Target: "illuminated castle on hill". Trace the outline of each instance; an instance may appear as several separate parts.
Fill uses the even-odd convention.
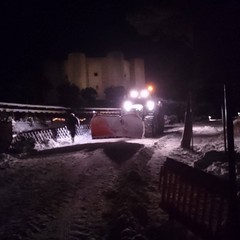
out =
[[[97,90],[99,98],[105,98],[104,91],[107,87],[118,86],[123,86],[127,90],[131,88],[143,88],[145,85],[145,78],[144,59],[136,58],[128,60],[124,59],[123,54],[118,52],[111,52],[106,57],[90,58],[86,57],[84,53],[70,53],[67,59],[64,63],[60,64],[55,62],[48,62],[45,72],[46,77],[55,85],[59,84],[59,80],[62,81],[67,78],[70,82],[75,84],[81,89],[91,87]]]

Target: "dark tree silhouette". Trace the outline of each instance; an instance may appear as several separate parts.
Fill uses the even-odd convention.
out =
[[[81,96],[80,94],[80,90],[75,84],[71,83],[68,81],[66,81],[57,88],[58,98],[58,104],[63,106],[72,107],[77,107],[81,106],[82,102]]]
[[[22,75],[24,76],[19,75],[19,82],[14,80],[9,80],[1,89],[1,100],[3,101],[12,102],[12,101],[21,103],[34,104],[48,104],[48,96],[53,88],[52,84],[49,81],[49,80],[37,72],[29,72]]]
[[[81,90],[81,95],[83,99],[84,101],[85,99],[86,105],[94,105],[95,102],[98,94],[96,90],[94,88],[90,87],[86,88]]]
[[[117,87],[111,86],[113,87],[106,88],[104,92],[106,97],[106,99],[109,103],[111,106],[115,107],[119,107],[121,104],[125,95],[125,88],[122,86],[115,86]]]
[[[32,103],[41,104],[48,104],[48,99],[49,95],[53,89],[53,86],[47,78],[43,76],[40,76],[36,78],[36,82],[35,83],[32,87],[32,93],[31,100],[32,98]]]
[[[239,45],[240,29],[240,4],[235,1],[229,1],[225,0],[219,1],[197,1],[186,0],[184,1],[161,1],[157,6],[151,5],[147,8],[141,10],[134,14],[129,14],[128,21],[141,34],[145,36],[156,45],[155,62],[159,67],[159,80],[164,90],[169,93],[167,96],[176,100],[185,100],[190,89],[192,95],[193,105],[197,106],[195,101],[201,98],[195,98],[198,94],[207,95],[209,86],[214,86],[210,94],[219,99],[222,99],[222,94],[213,90],[223,86],[223,82],[232,81],[232,85],[237,85],[237,80],[240,76],[240,69],[237,67],[240,63],[239,57],[240,51]],[[212,108],[221,107],[216,105],[221,101],[208,101],[208,104],[212,104]],[[239,99],[239,94],[234,97]]]
[[[189,87],[189,82],[193,79],[194,61],[194,38],[193,40],[194,32],[194,10],[191,5],[187,7],[183,4],[179,5],[170,1],[162,1],[153,6],[149,2],[149,6],[141,10],[128,15],[128,22],[142,35],[149,41],[152,47],[151,53],[149,55],[146,59],[147,69],[155,68],[157,70],[152,70],[157,84],[161,90],[159,93],[161,97],[174,99],[175,100],[185,100]]]
[[[150,4],[137,12],[128,15],[128,20],[131,25],[135,27],[140,34],[150,37],[153,41],[157,42],[161,42],[163,38],[168,41],[171,40],[171,44],[174,44],[174,42],[180,42],[184,45],[188,46],[189,48],[193,48],[193,17],[194,13],[193,4],[190,4],[190,0],[187,6],[183,4],[174,3],[170,1],[166,2],[162,1],[161,3],[156,3],[158,5]]]

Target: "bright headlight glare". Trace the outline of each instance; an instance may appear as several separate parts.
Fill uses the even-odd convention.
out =
[[[141,97],[143,98],[147,98],[149,96],[149,92],[146,90],[142,90],[140,94]]]
[[[154,109],[155,105],[153,101],[147,101],[146,106],[149,111],[152,111]]]
[[[130,111],[132,106],[132,103],[129,101],[125,101],[123,105],[123,107],[126,111]]]
[[[130,97],[133,98],[137,98],[139,94],[138,91],[134,90],[130,91]]]

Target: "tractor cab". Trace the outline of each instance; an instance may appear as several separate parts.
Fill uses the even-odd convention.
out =
[[[159,111],[159,109],[162,105],[160,101],[152,97],[151,93],[148,89],[144,89],[139,91],[135,90],[131,90],[124,100],[123,104],[122,105],[122,113],[125,114],[129,113],[134,112],[138,114],[143,118],[147,115],[152,115],[157,111]]]

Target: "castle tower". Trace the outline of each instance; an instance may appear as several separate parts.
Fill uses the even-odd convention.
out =
[[[106,67],[107,69],[107,77],[108,81],[107,85],[110,86],[121,86],[123,85],[124,77],[124,58],[122,53],[116,52],[112,52],[107,55]]]
[[[81,53],[70,53],[68,56],[67,64],[66,69],[68,80],[76,85],[81,89],[88,87],[87,79],[87,75],[86,60],[85,54]]]
[[[138,89],[145,88],[146,83],[145,82],[145,75],[144,60],[142,59],[136,58],[130,61],[130,84],[132,88],[136,88]]]
[[[144,60],[139,58],[131,59],[130,60],[124,59],[124,55],[119,52],[110,52],[106,57],[100,58],[99,57],[95,58],[88,58],[82,53],[69,53],[64,65],[62,61],[62,63],[58,65],[51,64],[47,64],[45,71],[46,77],[59,84],[65,80],[66,76],[69,81],[77,86],[81,89],[91,87],[97,90],[99,99],[103,99],[105,96],[104,92],[106,88],[113,87],[123,86],[127,92],[130,88],[136,88],[140,89],[145,87],[145,77]]]

